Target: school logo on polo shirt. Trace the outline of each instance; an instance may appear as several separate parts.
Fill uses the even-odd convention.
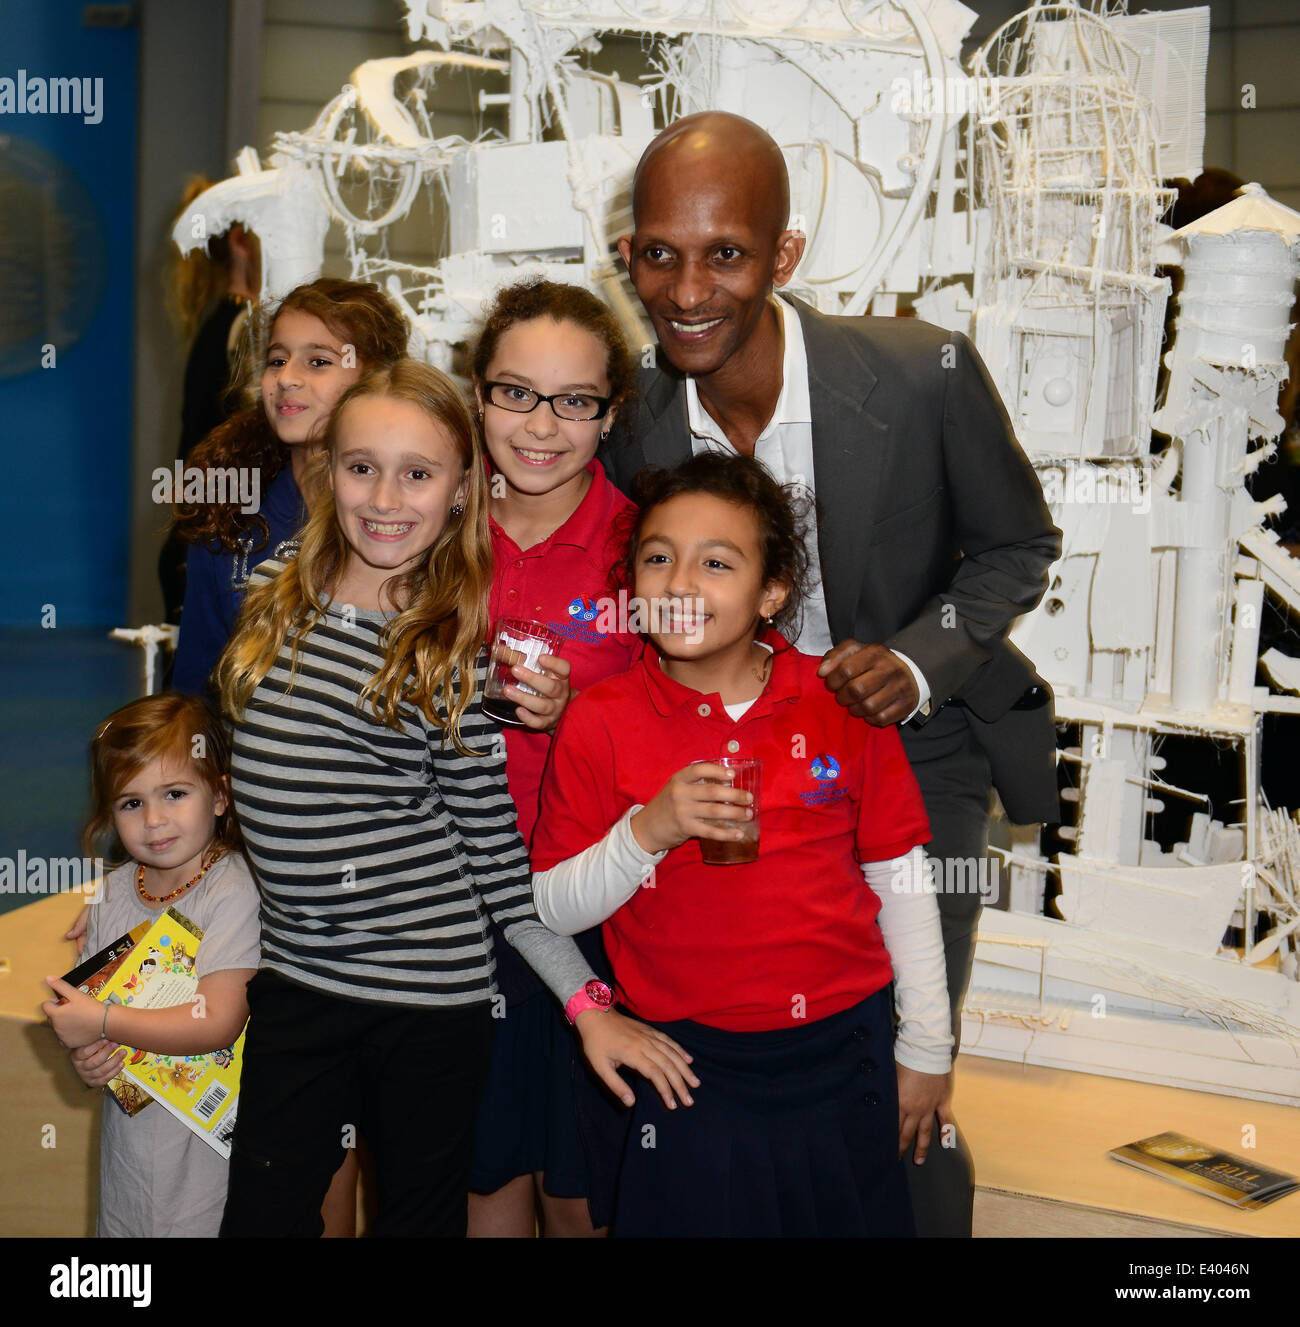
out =
[[[601,614],[597,600],[579,595],[568,603],[565,617],[560,621],[551,621],[546,624],[567,641],[573,641],[589,645],[602,645],[609,639],[596,624]]]
[[[828,753],[819,753],[810,763],[809,772],[815,785],[812,789],[800,792],[798,796],[805,806],[811,807],[828,805],[841,801],[847,797],[847,790],[837,783],[841,772],[839,763],[833,755]]]

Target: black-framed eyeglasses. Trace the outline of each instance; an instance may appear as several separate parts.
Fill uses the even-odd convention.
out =
[[[549,404],[557,418],[574,422],[590,421],[604,418],[614,398],[576,392],[565,392],[546,396],[516,383],[498,382],[485,382],[483,386],[488,401],[495,406],[517,413],[529,413],[542,403]]]

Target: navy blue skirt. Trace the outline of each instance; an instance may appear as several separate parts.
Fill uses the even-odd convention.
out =
[[[689,1051],[701,1086],[693,1091],[695,1105],[668,1111],[651,1085],[633,1074],[637,1103],[629,1110],[589,1089],[580,1093],[584,1143],[587,1147],[594,1221],[607,1220],[618,1237],[909,1237],[915,1234],[904,1164],[898,1156],[898,1110],[889,991],[887,987],[852,1008],[810,1024],[756,1033],[727,1032],[688,1021],[655,1025]]]
[[[491,1194],[520,1175],[542,1172],[544,1190],[553,1197],[586,1197],[586,1173],[574,1097],[576,1039],[554,998],[546,991],[507,1007],[505,1018],[493,1021],[493,1042],[489,1077],[477,1114],[471,1187],[474,1192]]]

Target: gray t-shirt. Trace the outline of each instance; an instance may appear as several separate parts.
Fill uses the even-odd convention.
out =
[[[97,1235],[101,1237],[216,1237],[226,1198],[228,1163],[211,1146],[155,1102],[130,1118],[103,1092]],[[243,856],[235,852],[220,859],[194,887],[168,904],[148,905],[135,888],[136,863],[130,862],[110,873],[99,901],[90,911],[85,956],[92,955],[143,921],[152,923],[171,906],[204,931],[196,962],[198,978],[227,969],[255,969],[260,965],[259,895]]]

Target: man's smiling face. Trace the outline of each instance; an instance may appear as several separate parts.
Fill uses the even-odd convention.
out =
[[[681,371],[702,376],[718,370],[747,341],[759,324],[772,285],[777,253],[777,236],[756,222],[749,186],[741,179],[707,175],[697,167],[668,187],[658,187],[664,172],[656,161],[648,165],[633,234],[619,241],[634,284],[668,360]]]
[[[780,149],[756,126],[719,113],[704,113],[669,128],[641,159],[634,187],[634,232],[619,239],[619,249],[667,359],[678,370],[698,376],[713,374],[735,358],[732,370],[741,371],[765,312],[773,285],[785,285],[803,253],[804,237],[786,229],[790,196]]]

